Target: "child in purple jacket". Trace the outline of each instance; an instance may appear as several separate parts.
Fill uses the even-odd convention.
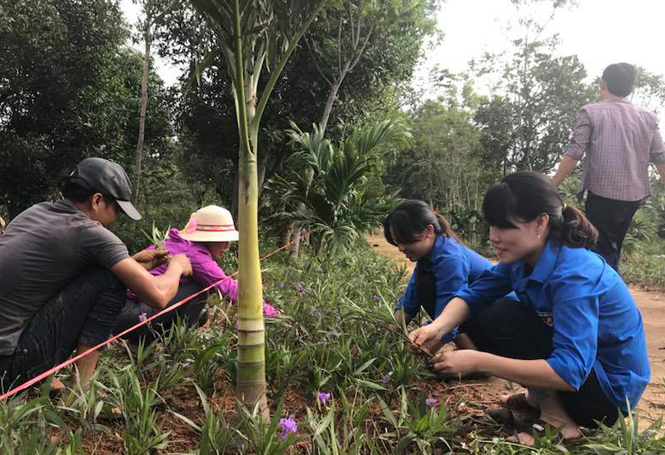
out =
[[[223,271],[216,261],[227,251],[230,242],[238,240],[238,232],[235,228],[232,216],[228,210],[212,205],[200,209],[193,215],[184,230],[171,229],[163,247],[172,255],[183,253],[189,258],[192,266],[192,276],[181,279],[177,295],[165,306],[170,306],[192,295],[213,284],[215,289],[231,302],[237,302],[237,282]],[[203,325],[208,321],[207,292],[195,297],[175,310],[159,317],[152,321],[152,328],[162,326],[167,329],[175,320],[177,314],[190,327]],[[139,301],[135,295],[128,291],[128,301],[119,317],[114,333],[118,333],[159,312],[163,308],[155,308]],[[132,343],[136,343],[142,335],[151,336],[150,328],[143,326],[124,336]],[[264,302],[264,315],[273,316],[279,313],[270,305]],[[165,264],[150,270],[150,273],[157,276],[163,274],[167,268]],[[151,245],[146,249],[156,249],[155,245]]]

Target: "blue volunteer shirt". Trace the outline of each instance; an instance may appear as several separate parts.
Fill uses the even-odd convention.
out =
[[[398,302],[395,310],[402,310],[412,317],[416,316],[421,307],[417,293],[418,282],[417,275],[425,269],[434,275],[436,289],[434,314],[429,314],[433,318],[438,317],[451,299],[460,291],[472,283],[487,269],[492,267],[491,262],[474,251],[452,238],[437,235],[432,250],[428,256],[418,260],[404,295]],[[456,335],[456,329],[444,337],[445,342],[451,341]]]
[[[553,327],[553,353],[546,360],[556,373],[574,389],[579,390],[593,368],[605,396],[620,409],[627,411],[626,398],[634,409],[651,377],[644,329],[641,315],[629,290],[621,278],[600,256],[585,249],[560,246],[550,240],[530,275],[526,275],[525,262],[519,261],[510,265],[500,263],[488,270],[468,288],[457,294],[476,313],[505,293],[514,290],[519,300],[534,309],[544,321]]]

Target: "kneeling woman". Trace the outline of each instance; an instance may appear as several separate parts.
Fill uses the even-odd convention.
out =
[[[216,261],[227,251],[230,242],[237,241],[239,235],[230,212],[222,207],[212,205],[199,209],[191,218],[184,230],[171,229],[164,246],[170,255],[184,253],[190,260],[192,268],[192,276],[181,280],[177,294],[167,306],[171,306],[213,284],[218,283],[214,286],[224,297],[233,302],[237,301],[237,282],[223,271]],[[189,327],[203,325],[208,321],[207,293],[203,293],[174,310],[151,321],[152,328],[169,328],[176,318],[176,313]],[[163,308],[154,308],[136,298],[132,293],[128,293],[129,299],[118,319],[114,333],[118,333],[159,312]],[[155,334],[145,325],[124,336],[135,345],[142,335],[150,342]],[[158,276],[167,272],[167,264],[149,270],[151,274]],[[264,315],[272,316],[278,313],[271,305],[264,302]],[[151,245],[146,249],[154,249],[156,245]]]
[[[596,428],[598,421],[611,425],[638,402],[649,380],[650,372],[644,329],[640,313],[626,285],[614,270],[598,255],[586,249],[595,242],[598,233],[579,210],[563,205],[556,188],[547,176],[534,172],[519,172],[508,176],[488,190],[483,203],[484,215],[490,226],[490,238],[501,261],[450,302],[435,322],[411,332],[410,339],[418,345],[430,346],[459,324],[479,350],[460,350],[442,354],[435,359],[435,369],[447,376],[481,372],[516,382],[528,388],[528,393],[509,397],[506,404],[539,409],[541,421],[561,430],[565,439],[579,436],[578,427]],[[512,290],[517,294],[519,301],[494,300]],[[519,441],[528,444],[534,442],[530,434],[520,432]]]
[[[403,318],[406,325],[414,318],[422,308],[433,319],[439,316],[450,300],[459,292],[475,281],[485,270],[492,267],[490,261],[464,245],[458,240],[445,217],[436,214],[426,203],[416,200],[406,200],[394,208],[383,221],[384,234],[387,241],[398,248],[411,262],[416,262],[416,266],[403,297],[399,300],[395,310],[395,317],[398,322]],[[454,328],[442,338],[441,344],[451,341],[457,336]],[[463,336],[455,340],[459,346],[465,346]]]

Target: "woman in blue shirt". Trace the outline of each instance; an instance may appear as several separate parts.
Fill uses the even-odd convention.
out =
[[[469,336],[480,351],[462,350],[441,354],[433,361],[435,369],[446,376],[482,372],[516,382],[528,388],[528,393],[511,396],[506,404],[537,409],[542,421],[562,430],[564,438],[578,437],[580,426],[595,428],[599,420],[610,426],[638,402],[649,380],[650,372],[644,329],[640,313],[626,285],[618,275],[601,257],[587,249],[595,242],[597,231],[578,209],[563,204],[556,188],[549,178],[537,172],[526,171],[509,175],[488,190],[483,203],[484,215],[490,226],[490,240],[496,249],[500,262],[454,298],[434,322],[411,333],[410,338],[415,344],[427,347],[434,346],[441,337],[463,323],[461,330]],[[494,300],[512,290],[520,301]],[[519,441],[528,444],[534,442],[530,434],[520,432]]]
[[[460,291],[476,280],[484,271],[492,266],[488,260],[462,244],[457,238],[445,217],[436,214],[426,203],[416,200],[405,200],[392,210],[383,221],[384,233],[386,240],[397,247],[411,262],[416,262],[416,266],[403,297],[399,300],[395,310],[395,318],[399,321],[404,318],[406,325],[416,316],[421,308],[434,320],[441,313],[448,302]],[[442,338],[441,344],[451,341],[456,337],[456,330],[452,330]],[[460,345],[467,347],[462,338],[455,341]]]

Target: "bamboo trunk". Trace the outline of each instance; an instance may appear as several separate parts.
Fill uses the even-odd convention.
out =
[[[261,414],[265,419],[269,417],[266,398],[265,363],[265,335],[262,305],[262,288],[258,236],[258,193],[256,157],[255,153],[242,152],[239,171],[241,176],[238,202],[240,239],[239,243],[238,314],[238,345],[236,398],[248,409],[252,410],[258,405]]]
[[[259,122],[255,123],[257,99],[251,79],[244,65],[239,0],[234,0],[234,35],[236,55],[235,70],[237,78],[234,82],[234,94],[236,98],[240,144],[238,173],[239,177],[238,194],[239,249],[238,302],[238,347],[236,397],[241,405],[253,412],[258,406],[259,413],[265,421],[269,421],[269,410],[267,406],[265,374],[265,335],[262,302],[262,288],[258,236],[258,174],[257,163]]]

